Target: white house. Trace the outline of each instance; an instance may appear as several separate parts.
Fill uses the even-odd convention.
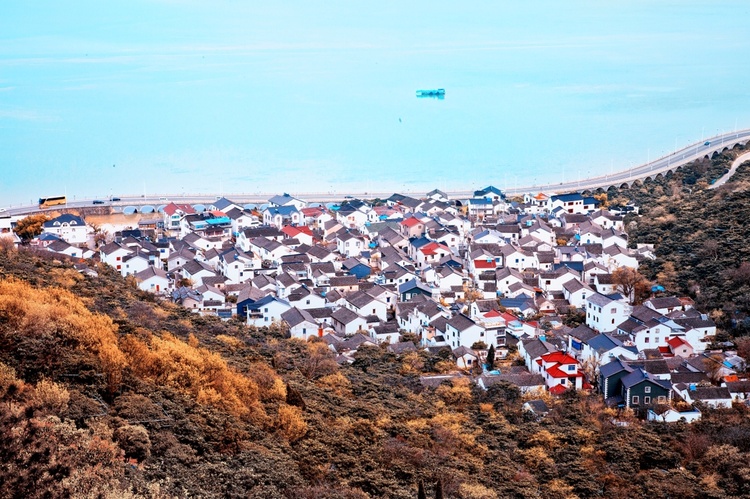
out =
[[[347,258],[359,256],[365,248],[365,243],[363,237],[352,234],[348,231],[342,231],[337,234],[336,240],[337,250],[341,255]]]
[[[311,315],[305,310],[293,307],[281,314],[281,319],[286,323],[289,328],[289,332],[292,338],[297,338],[307,340],[311,337],[315,337],[322,336],[323,329]]]
[[[448,319],[446,324],[445,339],[452,348],[463,346],[470,348],[477,342],[484,342],[487,346],[494,345],[497,349],[496,340],[492,335],[487,335],[485,329],[479,325],[469,317],[463,314],[459,313]]]
[[[288,310],[292,308],[288,302],[272,295],[268,295],[246,306],[247,316],[247,324],[258,327],[271,325],[273,322],[281,320],[281,315]]]
[[[85,245],[88,241],[90,235],[93,235],[93,229],[87,225],[83,218],[69,214],[64,214],[52,219],[44,222],[42,226],[42,231],[53,234],[72,245]]]
[[[611,332],[617,329],[618,325],[627,320],[633,307],[620,301],[616,301],[598,293],[592,293],[586,300],[586,325],[595,330],[602,332]]]
[[[172,283],[168,277],[166,271],[150,266],[135,275],[139,289],[154,293],[165,293],[171,291],[172,287]]]

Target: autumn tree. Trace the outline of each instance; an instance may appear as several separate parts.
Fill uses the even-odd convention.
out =
[[[13,231],[25,242],[30,240],[42,233],[42,225],[50,219],[44,214],[37,214],[28,216],[18,221]]]
[[[644,298],[648,296],[649,290],[649,283],[647,279],[635,269],[630,267],[619,267],[612,272],[612,282],[616,285],[616,289],[624,296],[628,298],[631,304],[640,303]]]
[[[677,285],[677,274],[674,263],[670,261],[666,261],[662,266],[661,271],[657,275],[657,280],[658,284],[662,285],[665,289],[670,290],[676,290],[678,286]]]

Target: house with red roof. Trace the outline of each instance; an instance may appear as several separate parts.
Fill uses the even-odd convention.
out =
[[[581,366],[577,360],[568,354],[561,351],[555,351],[543,355],[535,361],[540,365],[540,371],[550,392],[566,389],[573,389],[578,390],[582,389],[584,380],[584,375],[581,370]]]
[[[188,204],[178,204],[171,202],[163,208],[164,221],[164,229],[170,231],[181,231],[182,223],[186,216],[196,214],[195,208]]]
[[[684,358],[689,358],[694,354],[694,350],[690,343],[683,337],[679,336],[676,336],[671,338],[667,341],[667,345],[671,354],[677,356]]]
[[[415,253],[415,257],[417,265],[419,268],[423,269],[432,265],[437,265],[443,258],[452,254],[449,248],[442,244],[433,241],[426,244],[417,249]]]
[[[300,223],[315,228],[321,228],[325,222],[332,220],[333,218],[329,211],[322,207],[308,207],[300,209],[301,216]]]
[[[420,237],[424,234],[425,230],[425,226],[423,222],[419,219],[415,217],[408,217],[400,222],[399,227],[402,235],[407,238],[416,238]]]
[[[311,246],[313,245],[313,235],[312,231],[309,227],[305,226],[297,226],[287,225],[281,228],[281,232],[285,235],[285,238],[293,239],[297,239],[300,243],[305,244]]]

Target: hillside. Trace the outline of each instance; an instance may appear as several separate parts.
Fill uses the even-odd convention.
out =
[[[642,207],[641,217],[631,217],[627,226],[631,245],[654,244],[657,260],[645,261],[640,269],[651,280],[676,293],[691,295],[701,309],[709,312],[721,327],[735,335],[747,335],[750,330],[750,250],[746,242],[750,237],[750,227],[746,224],[750,217],[750,162],[744,163],[726,184],[715,190],[707,189],[711,181],[722,175],[734,158],[748,149],[738,147],[714,158],[692,163],[674,174],[643,184],[638,183],[630,190],[609,191],[608,196],[616,202],[631,200]]]
[[[419,480],[432,498],[439,480],[446,497],[487,498],[659,497],[712,498],[750,496],[750,418],[744,407],[705,413],[704,419],[691,425],[646,423],[604,407],[599,396],[573,393],[548,401],[551,413],[539,421],[522,412],[523,396],[510,385],[495,386],[486,392],[460,381],[425,390],[418,376],[432,372],[443,358],[423,352],[397,356],[377,348],[361,349],[353,365],[338,366],[324,344],[285,339],[279,330],[253,329],[237,322],[203,318],[141,292],[106,266],[97,266],[98,278],[83,276],[66,263],[24,251],[0,250],[0,459],[0,488],[10,497],[208,497],[315,498],[416,497]],[[729,252],[701,253],[713,222],[723,221],[717,245],[742,240],[748,168],[741,169],[735,180],[716,192],[706,192],[700,182],[720,172],[728,158],[717,159],[645,186],[610,194],[610,199],[631,197],[642,205],[647,216],[632,221],[633,242],[656,243],[658,259],[644,268],[652,280],[673,266],[669,288],[693,293],[700,304],[719,311],[732,301],[732,318],[746,312],[739,269],[747,256],[739,246]]]

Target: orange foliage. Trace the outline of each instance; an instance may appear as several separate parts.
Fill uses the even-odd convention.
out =
[[[0,317],[4,319],[17,334],[34,338],[47,336],[60,338],[67,343],[97,356],[108,382],[108,386],[111,391],[118,390],[121,378],[121,371],[125,364],[125,358],[117,346],[116,327],[109,317],[90,312],[79,298],[68,291],[60,288],[37,289],[24,282],[14,279],[0,281]]]
[[[266,421],[265,412],[259,400],[259,388],[255,382],[230,368],[221,356],[206,349],[190,345],[166,332],[163,337],[150,336],[147,343],[131,336],[122,339],[120,346],[130,359],[130,366],[134,374],[145,378],[157,383],[187,392],[201,404],[210,405],[227,411],[235,415],[249,418],[258,422]]]
[[[303,437],[307,431],[307,424],[302,416],[302,412],[298,407],[286,405],[279,406],[278,417],[278,421],[277,426],[279,431],[288,441],[293,442]]]

